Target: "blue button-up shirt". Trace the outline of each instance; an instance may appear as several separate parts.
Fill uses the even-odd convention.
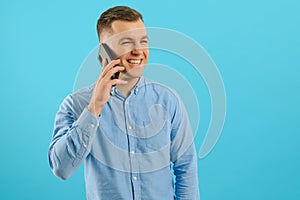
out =
[[[103,107],[100,118],[93,116],[87,109],[93,90],[94,85],[82,89],[66,97],[62,103],[56,115],[53,136],[49,150],[49,160],[51,168],[55,175],[63,179],[69,178],[84,161],[87,200],[169,200],[173,199],[184,200],[199,200],[199,196],[196,153],[193,142],[193,136],[185,109],[178,96],[172,89],[142,77],[126,99],[116,87],[112,87],[110,100]]]

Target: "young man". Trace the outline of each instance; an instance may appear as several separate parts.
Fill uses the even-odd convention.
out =
[[[101,44],[100,49],[106,44],[117,58],[108,63],[104,58],[102,62],[102,71],[96,83],[67,96],[62,103],[56,116],[53,137],[49,150],[49,160],[51,168],[54,174],[62,179],[68,179],[84,161],[85,172],[86,194],[88,200],[105,200],[109,199],[116,200],[122,199],[127,200],[163,200],[180,199],[198,200],[199,198],[196,152],[193,143],[193,136],[185,109],[179,98],[174,91],[162,85],[149,80],[142,76],[149,57],[148,46],[148,38],[141,14],[135,10],[121,5],[108,10],[101,15],[97,25],[98,36]],[[118,79],[112,79],[113,74],[120,72]],[[176,178],[174,183],[173,174]]]

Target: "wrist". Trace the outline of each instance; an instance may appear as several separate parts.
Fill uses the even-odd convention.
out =
[[[87,107],[87,108],[91,114],[92,113],[95,117],[99,117],[103,106],[96,106],[95,104],[91,104],[91,102]]]

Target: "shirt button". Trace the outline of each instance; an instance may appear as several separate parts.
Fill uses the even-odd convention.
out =
[[[94,124],[90,124],[91,128],[94,128],[96,126]]]
[[[128,105],[130,103],[127,101],[125,101],[125,104]]]
[[[128,126],[128,129],[131,130],[133,128],[130,126]]]
[[[86,149],[87,145],[84,143],[83,144],[83,145]]]
[[[135,151],[132,151],[129,153],[134,154],[135,154]]]
[[[135,177],[134,175],[133,180],[135,180],[136,182],[137,178],[136,175]]]

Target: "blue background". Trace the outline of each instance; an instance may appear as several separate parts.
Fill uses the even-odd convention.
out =
[[[1,0],[0,7],[0,77],[1,97],[0,101],[1,123],[0,156],[1,160],[0,171],[1,182],[0,191],[0,199],[23,199],[34,200],[67,199],[80,200],[85,198],[85,193],[82,168],[68,181],[61,181],[52,174],[48,165],[47,152],[52,132],[54,116],[61,101],[69,93],[73,91],[73,86],[80,64],[97,43],[95,24],[100,13],[113,5],[129,5],[143,13],[146,25],[174,29],[191,37],[204,47],[217,65],[224,81],[227,95],[227,113],[226,122],[220,139],[209,156],[199,161],[199,175],[201,200],[240,199],[246,200],[255,199],[300,199],[300,100],[300,28],[299,1],[289,0],[240,1],[236,0],[184,1],[113,1],[73,1]]]

